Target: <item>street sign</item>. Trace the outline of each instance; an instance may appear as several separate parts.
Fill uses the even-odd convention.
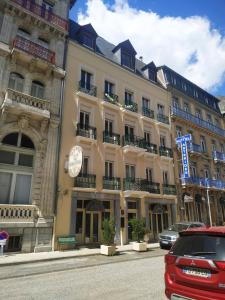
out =
[[[188,156],[187,143],[188,142],[192,141],[192,137],[191,134],[187,134],[187,135],[176,138],[176,143],[181,146],[182,161],[183,169],[183,178],[188,178],[190,177],[189,164]]]
[[[5,246],[6,244],[6,239],[2,240],[0,240],[0,246]]]

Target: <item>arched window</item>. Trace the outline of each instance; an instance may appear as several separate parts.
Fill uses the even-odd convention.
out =
[[[31,95],[38,98],[42,98],[43,100],[44,96],[44,92],[45,88],[44,86],[41,82],[37,81],[32,81],[31,91]]]
[[[18,133],[11,133],[3,138],[0,148],[0,204],[30,204],[31,194],[31,190],[33,171],[34,160],[35,150],[34,145],[30,138],[24,134]]]
[[[24,77],[21,75],[17,73],[12,72],[11,74],[10,72],[9,82],[8,87],[15,90],[22,92],[23,90],[24,81]]]

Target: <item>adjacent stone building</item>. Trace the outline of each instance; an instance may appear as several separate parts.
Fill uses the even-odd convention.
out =
[[[0,7],[0,228],[9,231],[10,237],[5,250],[29,252],[36,251],[47,251],[52,249],[52,235],[53,231],[57,167],[59,143],[59,129],[63,96],[63,86],[65,74],[64,61],[65,42],[68,32],[68,11],[76,0],[0,0]]]
[[[153,62],[146,64],[136,57],[136,52],[129,40],[124,41],[115,46],[98,36],[93,27],[89,24],[81,26],[71,21],[67,58],[66,73],[65,99],[59,167],[59,189],[55,232],[56,236],[66,234],[75,235],[78,242],[82,244],[100,243],[102,235],[102,223],[105,218],[113,217],[116,222],[116,243],[127,243],[132,239],[129,221],[133,218],[145,217],[150,233],[149,237],[151,241],[157,240],[158,234],[175,220],[176,214],[176,191],[174,183],[174,170],[173,153],[171,149],[171,121],[169,116],[170,96],[168,91],[157,81],[157,69]],[[83,164],[80,174],[74,179],[69,177],[66,167],[69,151],[75,144],[83,148]]]

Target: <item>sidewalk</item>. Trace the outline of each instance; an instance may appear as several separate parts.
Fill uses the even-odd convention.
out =
[[[73,250],[61,251],[44,252],[34,253],[7,253],[2,256],[0,256],[0,267],[3,266],[7,266],[20,264],[31,263],[55,260],[70,258],[81,257],[85,256],[98,255],[100,254],[100,249],[98,248],[91,249],[83,247],[81,247],[81,248]],[[120,252],[132,251],[132,243],[129,243],[131,244],[121,246],[117,246],[117,251]],[[147,245],[148,249],[160,248],[159,247],[159,243],[152,243]]]

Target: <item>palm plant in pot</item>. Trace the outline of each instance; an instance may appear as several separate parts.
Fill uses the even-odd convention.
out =
[[[104,255],[111,256],[115,254],[116,252],[116,247],[114,243],[115,231],[115,223],[114,219],[105,219],[103,222],[103,245],[101,245],[100,252],[100,253]]]
[[[135,242],[133,244],[133,250],[141,252],[143,251],[147,251],[147,244],[144,240],[144,237],[146,233],[146,222],[144,218],[138,219],[135,218],[131,220],[130,223],[132,227],[132,238]]]

